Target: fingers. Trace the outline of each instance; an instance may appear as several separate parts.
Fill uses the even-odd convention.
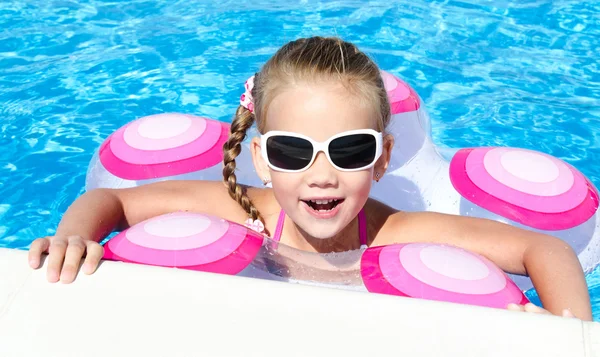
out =
[[[550,312],[545,309],[538,306],[532,303],[528,303],[524,305],[520,305],[512,303],[507,305],[507,309],[513,311],[517,311],[533,313],[546,314],[551,314]]]
[[[507,305],[507,309],[511,311],[524,311],[524,307],[523,305],[519,305],[514,303],[511,303]]]
[[[568,309],[564,309],[562,313],[562,316],[565,317],[572,318],[576,318],[576,316]]]
[[[507,305],[507,309],[511,311],[517,311],[542,314],[547,314],[551,315],[553,314],[549,311],[532,303],[528,303],[524,305],[520,305],[512,303]],[[562,317],[575,318],[575,315],[568,309],[564,309],[562,312]]]
[[[61,272],[60,275],[60,281],[63,283],[71,283],[75,278],[77,274],[81,260],[84,254],[86,249],[86,245],[81,237],[76,236],[72,236],[67,239],[67,245]]]
[[[549,311],[532,303],[528,303],[524,306],[525,312],[526,312],[542,314],[551,314]]]
[[[87,255],[84,262],[83,269],[84,273],[89,275],[93,273],[96,269],[100,261],[104,254],[104,249],[101,245],[96,242],[92,241],[86,241],[87,249]]]
[[[57,236],[50,238],[41,238],[34,241],[31,246],[29,254],[29,263],[32,268],[37,268],[40,266],[41,254],[47,250],[48,254],[47,280],[50,282],[56,282],[60,280],[63,283],[69,283],[73,282],[77,274],[83,256],[87,254],[83,269],[86,274],[90,274],[95,271],[103,255],[105,249],[96,242],[85,240],[79,236],[62,237]]]
[[[55,237],[50,241],[50,246],[48,250],[49,255],[48,259],[47,278],[48,282],[56,282],[59,280],[68,243],[67,239],[60,237]]]
[[[47,251],[50,245],[50,241],[47,236],[43,238],[39,238],[34,240],[31,244],[28,255],[28,261],[31,268],[35,269],[39,268],[42,254]]]

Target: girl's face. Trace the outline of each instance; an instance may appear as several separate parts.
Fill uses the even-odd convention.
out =
[[[368,199],[372,183],[377,172],[382,176],[388,164],[391,142],[385,137],[382,156],[373,167],[351,172],[340,171],[329,162],[324,152],[319,152],[311,166],[301,172],[283,172],[271,169],[262,157],[260,139],[255,138],[252,144],[255,167],[261,179],[267,178],[271,180],[274,194],[281,207],[302,232],[314,238],[325,239],[333,237],[344,229],[357,215]],[[339,83],[332,82],[312,85],[300,85],[290,88],[276,96],[272,101],[267,111],[265,133],[272,131],[284,131],[301,134],[317,142],[324,142],[333,136],[342,132],[359,129],[370,129],[377,130],[377,114],[369,104],[362,104],[358,98],[351,94]]]

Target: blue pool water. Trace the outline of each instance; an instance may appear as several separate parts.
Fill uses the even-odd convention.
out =
[[[438,145],[449,147],[502,145],[537,149],[568,161],[600,186],[600,45],[600,3],[560,0],[429,1],[417,0],[393,4],[389,1],[275,1],[258,0],[239,6],[240,1],[160,0],[95,1],[53,0],[5,0],[0,3],[0,215],[0,247],[26,248],[34,238],[52,234],[66,208],[83,190],[85,171],[91,156],[104,138],[130,120],[161,112],[185,112],[230,121],[245,81],[281,44],[301,36],[338,35],[357,44],[387,70],[407,80],[422,97],[432,117],[434,139]],[[600,269],[588,276],[595,320],[600,321]]]

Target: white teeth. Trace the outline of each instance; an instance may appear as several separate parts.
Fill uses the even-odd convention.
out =
[[[331,199],[327,200],[309,200],[312,202],[318,204],[325,204],[330,203],[336,201],[335,199]]]

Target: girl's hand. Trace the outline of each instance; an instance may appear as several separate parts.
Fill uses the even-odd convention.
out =
[[[39,268],[42,254],[49,253],[48,261],[47,278],[48,282],[56,282],[59,280],[64,283],[71,283],[76,277],[81,260],[84,255],[86,256],[83,267],[83,272],[88,275],[93,273],[96,269],[104,253],[103,247],[97,242],[90,240],[85,240],[79,236],[54,236],[35,239],[32,243],[28,255],[29,266],[34,269]]]
[[[547,310],[532,303],[528,303],[525,305],[520,305],[512,303],[507,305],[507,309],[511,311],[518,311],[534,313],[543,314],[547,314],[552,315],[552,313]],[[564,309],[562,312],[562,317],[576,318],[576,316],[568,309]]]

